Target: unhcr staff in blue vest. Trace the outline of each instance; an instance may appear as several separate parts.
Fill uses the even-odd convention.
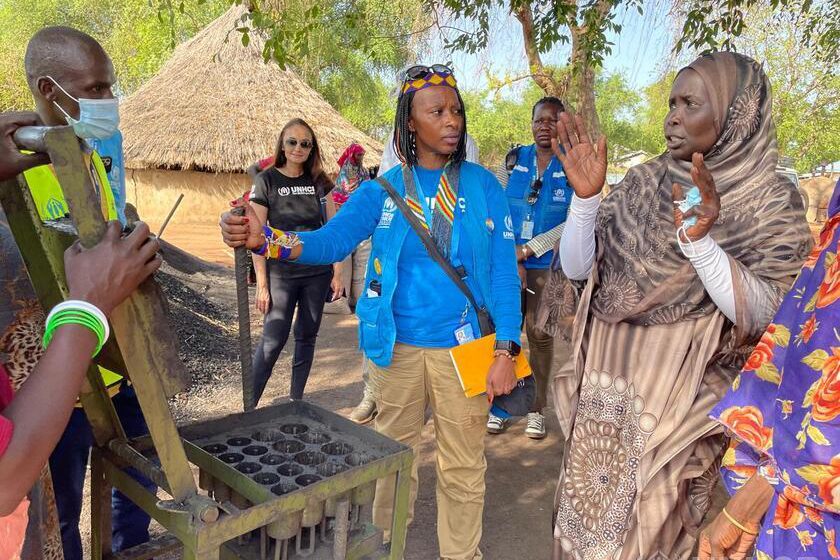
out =
[[[536,328],[536,320],[542,293],[547,281],[554,247],[561,237],[573,191],[567,182],[563,166],[553,155],[551,141],[555,136],[559,114],[565,110],[561,100],[555,97],[544,97],[533,106],[531,126],[535,144],[515,148],[508,153],[497,174],[508,198],[516,241],[517,258],[523,285],[526,333],[529,343],[529,362],[534,373],[537,391],[532,409],[527,418],[525,433],[530,438],[541,439],[546,435],[545,420],[542,411],[546,404],[547,386],[554,354],[554,337]],[[506,419],[490,414],[486,430],[495,435],[505,430]]]
[[[78,136],[85,140],[84,147],[90,158],[91,179],[102,200],[103,212],[111,221],[117,218],[115,198],[100,156],[89,148],[88,140],[109,138],[116,134],[119,121],[118,104],[111,90],[116,79],[110,58],[99,43],[87,34],[68,27],[48,27],[37,32],[29,42],[25,57],[25,68],[28,82],[39,116],[47,126],[71,125]],[[71,415],[68,424],[49,461],[54,487],[65,560],[81,560],[83,553],[79,525],[88,458],[93,441],[91,428],[82,408],[77,407]],[[121,493],[114,491],[112,497],[112,551],[117,552],[147,542],[150,517]],[[103,378],[113,395],[112,400],[127,437],[138,437],[148,432],[134,389],[109,372]],[[41,199],[45,189],[58,189],[50,199],[50,207],[67,208],[51,168],[44,166],[26,171],[25,176],[35,200]],[[136,479],[153,492],[156,485],[131,470]]]
[[[457,344],[456,336],[480,334],[476,312],[468,304],[465,296],[427,254],[418,236],[378,182],[365,181],[332,221],[317,231],[290,235],[274,230],[271,237],[288,239],[271,252],[309,264],[339,262],[361,241],[373,235],[364,296],[357,303],[361,345],[371,363],[371,379],[379,412],[374,422],[377,430],[412,447],[417,458],[425,408],[429,403],[434,417],[437,445],[437,526],[441,557],[452,560],[479,560],[485,487],[484,426],[488,413],[487,397],[465,398],[448,351]],[[462,265],[477,305],[487,307],[496,325],[496,358],[487,374],[488,393],[491,397],[509,393],[515,385],[512,357],[519,352],[521,313],[514,240],[507,203],[497,180],[481,166],[465,162],[466,119],[452,72],[444,66],[414,67],[408,70],[397,106],[395,147],[403,163],[383,175],[428,227],[436,244],[455,266]],[[223,236],[228,245],[258,248],[268,245],[257,228],[242,225],[245,219],[222,215]],[[392,481],[377,488],[373,520],[386,531],[390,526],[394,492]],[[418,462],[415,458],[410,503],[411,513],[416,495]],[[259,223],[249,211],[250,224]]]

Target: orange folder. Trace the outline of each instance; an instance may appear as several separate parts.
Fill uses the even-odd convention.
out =
[[[457,346],[450,349],[450,354],[461,384],[466,396],[470,398],[486,392],[486,379],[487,373],[494,360],[495,333],[462,345]],[[532,373],[523,351],[516,358],[515,373],[518,380],[528,376]]]

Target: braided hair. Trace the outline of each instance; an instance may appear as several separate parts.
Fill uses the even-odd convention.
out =
[[[395,151],[399,159],[410,166],[415,166],[418,161],[416,150],[416,142],[415,133],[410,131],[409,127],[412,105],[416,92],[411,91],[400,96],[398,100],[395,118],[394,135],[393,141]],[[458,146],[454,153],[450,156],[450,161],[454,163],[461,162],[466,159],[466,135],[467,123],[463,100],[458,89],[454,89],[459,103],[462,109],[463,125],[460,135]]]
[[[540,99],[533,105],[532,110],[532,120],[534,116],[537,108],[541,105],[546,104],[555,105],[558,109],[559,113],[565,111],[565,107],[562,101],[558,98],[554,96],[547,96]]]

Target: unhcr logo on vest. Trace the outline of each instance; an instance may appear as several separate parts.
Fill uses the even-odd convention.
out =
[[[59,219],[63,217],[68,213],[65,204],[55,198],[50,198],[45,207],[46,212],[45,213],[47,217],[51,220]]]
[[[396,205],[394,201],[388,196],[383,203],[383,208],[377,228],[389,228],[393,220],[395,213],[396,209]]]

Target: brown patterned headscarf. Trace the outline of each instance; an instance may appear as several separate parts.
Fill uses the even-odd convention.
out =
[[[769,81],[758,63],[740,54],[725,52],[702,56],[681,71],[693,70],[702,76],[713,107],[718,140],[703,157],[721,196],[721,213],[710,235],[746,273],[786,289],[795,276],[810,246],[810,235],[801,199],[791,182],[775,172],[778,156],[775,130],[771,116],[772,101]],[[667,152],[653,160],[630,169],[623,181],[614,187],[601,205],[597,221],[597,286],[593,294],[592,311],[601,319],[610,322],[626,321],[637,324],[665,324],[704,316],[713,312],[715,307],[693,267],[678,246],[673,216],[672,184],[691,185],[690,162],[674,160]]]

